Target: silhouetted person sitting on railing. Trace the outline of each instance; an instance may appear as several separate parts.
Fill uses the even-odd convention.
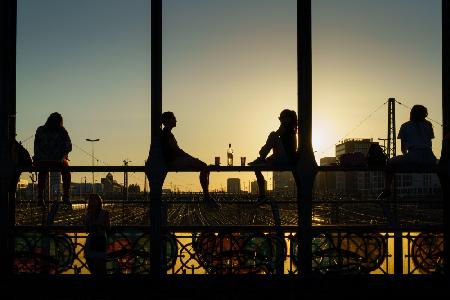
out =
[[[169,111],[163,113],[161,117],[161,121],[164,127],[161,132],[161,140],[163,156],[167,165],[169,168],[192,169],[200,171],[199,179],[203,190],[205,204],[211,207],[216,207],[218,206],[216,202],[209,193],[209,171],[206,163],[188,154],[179,147],[175,138],[171,131],[176,125],[177,121],[174,113]]]
[[[84,255],[91,274],[100,275],[106,275],[107,238],[107,234],[110,230],[110,215],[108,211],[102,208],[102,200],[99,194],[91,194],[89,197],[87,210],[85,215],[84,222],[87,227],[88,233],[85,244]]]
[[[392,158],[388,163],[388,167],[385,178],[385,187],[382,193],[378,197],[378,199],[383,199],[389,197],[391,193],[391,184],[395,174],[390,170],[389,166],[404,165],[412,164],[413,165],[421,165],[423,166],[436,164],[436,158],[432,151],[432,139],[434,138],[434,134],[432,125],[426,118],[428,115],[427,108],[421,105],[414,105],[411,110],[410,115],[410,121],[407,122],[401,125],[397,138],[401,140],[401,150],[403,154]]]
[[[279,119],[280,121],[280,126],[277,131],[274,131],[270,133],[264,146],[259,150],[259,157],[254,161],[247,164],[251,166],[272,166],[278,168],[293,166],[295,162],[297,141],[296,142],[297,122],[297,115],[295,111],[286,109],[280,113]],[[259,193],[257,204],[264,204],[267,200],[265,194],[265,180],[261,171],[255,171],[258,185]],[[267,157],[267,156],[272,149],[273,152],[272,156]]]
[[[34,142],[34,166],[47,168],[54,167],[64,167],[68,166],[68,153],[72,151],[72,144],[68,133],[63,125],[63,117],[58,113],[54,111],[48,118],[45,124],[37,129]],[[45,188],[49,175],[48,171],[40,171],[38,177],[38,205],[41,206],[45,204],[43,196]],[[64,203],[70,205],[71,203],[69,195],[71,180],[71,175],[69,171],[62,170],[61,172],[63,185],[63,199]]]

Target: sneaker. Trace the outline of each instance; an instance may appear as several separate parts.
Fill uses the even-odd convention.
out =
[[[391,194],[391,192],[387,190],[383,190],[377,197],[377,200],[384,199],[388,198]]]
[[[263,159],[259,157],[253,161],[248,163],[249,166],[261,166],[266,165],[266,161]]]

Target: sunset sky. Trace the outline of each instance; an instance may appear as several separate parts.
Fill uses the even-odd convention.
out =
[[[124,159],[132,160],[130,165],[142,165],[147,157],[150,143],[150,0],[95,0],[18,0],[17,83],[17,138],[33,153],[33,136],[37,127],[43,124],[51,112],[60,111],[75,147],[70,155],[71,165],[91,165],[91,158],[81,150],[92,151],[85,138],[101,138],[94,146],[100,165],[122,165]],[[246,156],[248,161],[255,159],[268,134],[279,126],[278,115],[283,108],[297,109],[296,16],[296,0],[165,0],[163,6],[163,111],[173,111],[179,121],[173,132],[184,150],[210,164],[217,155],[225,162],[228,143],[232,143],[236,164],[241,156]],[[312,0],[313,83],[313,144],[317,160],[324,156],[334,156],[334,145],[342,138],[387,138],[387,105],[366,118],[391,96],[408,106],[422,104],[428,107],[430,118],[442,123],[441,94],[441,0]],[[164,187],[176,185],[182,190],[199,190],[197,174],[169,174]],[[226,177],[240,177],[246,188],[255,175],[249,173],[212,173],[210,189],[226,188]],[[441,144],[442,127],[433,122],[436,138],[433,142],[433,150],[439,157]],[[409,117],[409,109],[397,105],[397,130]],[[144,184],[143,173],[130,176],[130,183]],[[89,174],[73,173],[73,181],[79,182],[81,177]],[[123,179],[122,173],[114,173],[120,183]]]

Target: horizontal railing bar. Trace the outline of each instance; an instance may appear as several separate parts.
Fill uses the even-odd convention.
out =
[[[419,165],[403,165],[401,166],[390,166],[389,168],[384,166],[379,167],[357,166],[319,166],[315,168],[319,172],[346,172],[353,171],[357,172],[376,171],[386,171],[387,169],[397,173],[434,173],[445,170],[437,165],[432,166],[426,165],[421,166]],[[26,167],[18,169],[22,172],[57,171],[66,170],[72,172],[146,172],[146,166],[70,166],[68,167]],[[275,168],[272,166],[218,166],[212,165],[207,168],[213,172],[243,172],[266,171],[294,171],[295,169],[290,167],[280,168]],[[167,172],[198,172],[198,169],[186,168],[169,168]]]
[[[369,200],[317,200],[313,199],[311,203],[316,204],[380,204],[383,200],[375,200],[377,199]],[[430,200],[426,199],[414,200],[410,200],[398,199],[394,198],[394,199],[388,201],[386,200],[382,203],[403,204],[443,204],[443,200]],[[103,204],[106,205],[115,204],[119,205],[126,204],[137,204],[148,205],[152,202],[149,200],[113,200],[103,199]],[[255,195],[255,199],[247,200],[232,200],[221,201],[215,200],[221,204],[243,204],[254,205],[256,197]],[[172,204],[195,204],[202,203],[204,200],[172,200],[168,199],[170,200],[165,200],[165,203]],[[297,200],[275,200],[274,201],[279,204],[298,204]],[[87,200],[72,200],[71,203],[74,204],[87,204]],[[31,200],[20,200],[15,203],[24,205],[29,204]],[[211,193],[213,196],[215,195]]]
[[[393,226],[383,224],[379,225],[352,225],[316,225],[312,226],[313,233],[343,232],[347,231],[352,232],[392,232],[396,231],[403,232],[443,232],[443,226],[426,224],[421,225]],[[224,225],[204,226],[196,225],[198,226],[163,226],[162,229],[168,232],[184,232],[186,233],[204,231],[230,232],[249,231],[257,231],[272,232],[276,231],[295,232],[298,230],[298,226],[294,225],[275,226],[259,225],[248,225],[240,226],[232,225],[228,226]],[[17,225],[13,228],[18,231],[43,230],[52,230],[70,232],[86,232],[86,227],[81,225],[72,225],[68,226],[62,225],[43,226]],[[122,229],[141,230],[146,230],[150,231],[151,226],[136,225],[134,226],[125,226],[112,226],[113,229],[124,230]]]

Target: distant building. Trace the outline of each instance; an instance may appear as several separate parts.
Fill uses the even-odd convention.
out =
[[[286,172],[273,172],[273,193],[276,194],[292,195],[296,195],[296,185],[292,172],[288,171]]]
[[[121,192],[123,187],[117,181],[113,179],[113,175],[110,173],[108,173],[105,178],[101,178],[101,183],[103,186],[103,191],[106,193],[119,193]]]
[[[336,187],[335,192],[343,194],[359,196],[375,197],[384,189],[384,172],[380,171],[366,171],[364,172],[333,172],[336,177]],[[438,195],[441,191],[440,183],[436,174],[419,174],[410,173],[406,174],[396,174],[394,183],[397,197]],[[369,148],[372,143],[372,139],[347,139],[336,146],[336,157],[337,159],[344,154],[354,153],[359,152],[366,156]]]
[[[326,166],[335,165],[337,164],[337,160],[336,157],[324,157],[320,159],[320,166]]]
[[[336,193],[336,172],[319,172],[316,176],[315,183],[315,191],[320,194],[323,194]],[[337,161],[336,157],[324,157],[320,159],[320,166],[327,166],[336,165]]]
[[[256,181],[252,181],[250,185],[250,190],[251,194],[257,194],[259,193],[259,189],[257,181],[255,180]],[[265,179],[265,190],[267,193],[267,182]]]
[[[340,143],[335,146],[336,153],[336,157],[339,161],[340,156],[344,154],[354,153],[358,152],[364,154],[362,155],[366,156],[369,148],[373,141],[372,139],[363,138],[361,139],[346,139]]]
[[[87,183],[81,182],[83,183],[76,183],[72,182],[71,185],[71,195],[83,197],[87,194],[92,193],[93,189],[92,187],[92,183]],[[100,183],[95,183],[94,188],[95,186],[95,192],[98,193],[102,193],[104,192],[103,185]]]
[[[364,173],[373,173],[371,172],[335,172],[336,180],[336,192],[342,194],[359,194],[359,187],[358,183],[362,179],[359,177],[363,176],[368,175]],[[344,154],[360,153],[364,156],[366,156],[369,149],[374,140],[367,138],[358,139],[353,138],[347,139],[336,145],[336,157],[338,162]]]
[[[227,181],[227,193],[239,193],[241,192],[241,188],[240,179],[238,178],[228,178]]]

